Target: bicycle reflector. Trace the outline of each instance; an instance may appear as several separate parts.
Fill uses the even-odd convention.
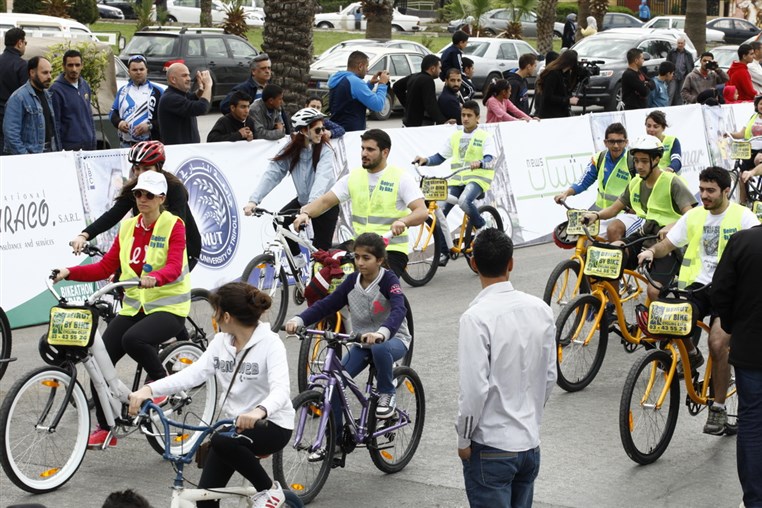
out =
[[[554,243],[560,248],[565,249],[571,249],[575,248],[578,237],[577,235],[567,235],[567,229],[568,221],[565,221],[555,227],[552,235]]]

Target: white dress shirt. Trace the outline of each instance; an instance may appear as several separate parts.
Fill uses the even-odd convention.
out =
[[[556,366],[555,326],[552,310],[541,299],[513,289],[511,282],[499,282],[484,288],[471,303],[469,308],[460,319],[459,342],[459,368],[460,390],[456,428],[458,435],[458,448],[468,448],[473,441],[506,451],[519,452],[536,448],[540,442],[539,432],[545,403],[549,397],[557,376]]]

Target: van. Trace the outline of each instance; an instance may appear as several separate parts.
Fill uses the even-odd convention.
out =
[[[4,33],[8,29],[15,27],[21,28],[25,31],[27,36],[39,37],[76,38],[82,38],[97,42],[98,40],[88,27],[85,25],[73,20],[44,15],[21,13],[0,13],[0,32]]]

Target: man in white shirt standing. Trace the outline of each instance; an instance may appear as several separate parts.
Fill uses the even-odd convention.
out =
[[[754,89],[758,94],[762,92],[762,42],[756,41],[749,44],[753,47],[752,48],[754,57],[753,61],[748,64],[747,65]]]
[[[540,299],[514,289],[508,278],[513,267],[513,245],[509,237],[497,229],[486,229],[475,239],[471,264],[478,273],[483,288],[460,319],[458,354],[460,390],[456,428],[458,435],[458,455],[462,459],[466,492],[471,508],[506,506],[517,508],[532,507],[533,487],[540,465],[540,426],[544,408],[557,377],[556,366],[555,328],[552,310]]]

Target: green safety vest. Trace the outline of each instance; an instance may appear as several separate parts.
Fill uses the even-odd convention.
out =
[[[657,180],[655,185],[649,197],[647,205],[648,211],[644,211],[640,201],[640,193],[641,185],[645,181],[638,175],[630,181],[629,186],[631,207],[639,217],[655,221],[662,227],[675,222],[681,217],[680,213],[675,211],[672,206],[671,189],[672,180],[677,176],[674,172],[663,171]]]
[[[408,210],[398,210],[396,206],[400,183],[404,170],[394,166],[387,166],[372,193],[369,195],[369,183],[368,172],[363,168],[358,168],[350,172],[348,180],[348,187],[351,201],[352,219],[352,225],[356,235],[368,232],[376,233],[382,236],[389,231],[393,222],[409,214]],[[396,251],[409,254],[407,229],[403,234],[391,238],[387,247],[387,251]]]
[[[664,150],[663,154],[658,165],[659,168],[664,169],[670,165],[671,161],[671,155],[674,144],[676,137],[674,136],[665,135],[662,143]]]
[[[494,177],[494,168],[477,168],[459,173],[450,178],[449,184],[455,186],[464,186],[469,183],[474,182],[478,184],[484,192],[488,190]],[[473,133],[469,142],[463,161],[468,162],[480,161],[484,159],[483,150],[484,142],[489,138],[490,134],[484,130],[477,128]],[[460,168],[462,164],[460,156],[460,141],[463,135],[463,130],[457,130],[451,138],[451,146],[452,150],[451,167],[456,168]]]
[[[693,209],[686,214],[686,221],[688,245],[678,277],[678,284],[680,288],[684,288],[693,283],[701,272],[700,246],[703,236],[703,227],[710,212],[702,207],[698,207]],[[730,237],[735,233],[741,230],[744,207],[736,203],[731,202],[720,225],[720,230],[718,250],[718,260],[719,260]]]
[[[142,308],[146,315],[159,311],[168,312],[183,317],[188,317],[191,305],[191,284],[189,274],[187,251],[183,255],[183,265],[181,273],[177,279],[165,285],[143,289],[136,287],[126,288],[120,315],[135,316]],[[141,276],[146,275],[165,266],[167,258],[171,233],[176,222],[182,219],[165,210],[160,215],[155,225],[146,250],[145,263]],[[119,232],[120,251],[119,255],[122,273],[120,281],[139,280],[140,276],[130,267],[134,231],[141,215],[122,221]],[[150,267],[149,272],[144,269]]]
[[[629,171],[627,151],[624,151],[608,178],[604,188],[605,156],[607,151],[605,150],[598,153],[596,156],[598,172],[597,178],[598,192],[595,203],[598,208],[603,209],[614,203],[619,196],[623,193],[631,179],[631,175]]]

